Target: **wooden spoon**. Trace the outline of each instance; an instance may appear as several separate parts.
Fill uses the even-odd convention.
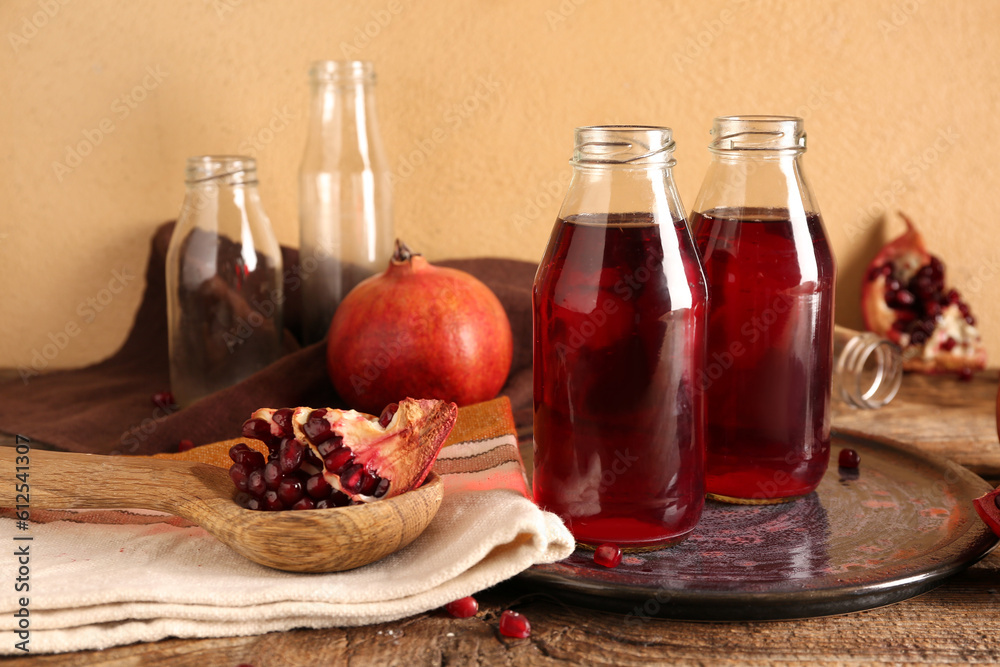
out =
[[[420,488],[394,497],[366,504],[338,508],[274,512],[254,511],[243,508],[234,501],[236,490],[225,468],[194,462],[30,450],[30,509],[142,508],[163,511],[192,521],[248,559],[271,568],[299,572],[330,572],[346,570],[372,563],[410,544],[431,522],[443,498],[443,481],[432,471]],[[14,469],[16,453],[14,447],[0,447],[0,459],[11,483],[0,485],[0,506],[13,507],[25,500],[15,498]]]

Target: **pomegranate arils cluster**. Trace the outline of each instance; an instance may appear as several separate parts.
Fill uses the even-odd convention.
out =
[[[985,367],[986,353],[969,305],[963,301],[958,291],[946,287],[944,262],[927,251],[922,237],[908,218],[900,213],[907,226],[907,232],[884,247],[872,262],[865,276],[862,295],[862,308],[867,328],[899,344],[904,352],[904,369],[925,372],[950,371],[968,374]]]
[[[423,482],[457,418],[457,406],[440,401],[406,399],[400,403],[388,406],[379,417],[357,412],[327,408],[315,409],[307,407],[257,410],[243,426],[242,436],[264,442],[269,452],[267,458],[244,444],[234,446],[230,453],[234,462],[230,474],[236,487],[250,495],[243,505],[250,509],[275,510],[324,509],[374,501],[408,491]]]

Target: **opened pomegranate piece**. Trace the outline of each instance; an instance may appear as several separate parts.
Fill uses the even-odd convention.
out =
[[[945,282],[945,268],[941,260],[927,252],[923,239],[909,218],[900,213],[907,226],[906,233],[884,246],[869,266],[862,286],[862,307],[865,324],[868,329],[897,343],[903,349],[904,369],[926,373],[953,372],[967,375],[986,366],[986,353],[974,317],[956,289],[949,289]]]
[[[974,500],[974,506],[977,512],[982,519],[996,535],[1000,536],[1000,503],[1000,488],[997,488]]]
[[[257,410],[243,425],[242,436],[263,442],[270,451],[267,458],[241,442],[229,451],[234,462],[229,474],[238,489],[250,495],[246,507],[270,510],[328,508],[368,502],[392,497],[419,486],[427,476],[457,418],[457,406],[438,400],[417,400],[408,398],[386,408],[380,416],[328,408],[315,409],[306,407]]]

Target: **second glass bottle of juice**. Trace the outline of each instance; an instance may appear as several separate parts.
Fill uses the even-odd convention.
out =
[[[804,496],[817,488],[829,461],[835,266],[818,208],[802,174],[801,157],[805,150],[805,135],[801,118],[774,116],[739,116],[715,118],[711,148],[713,159],[690,218],[709,286],[711,304],[708,321],[708,357],[697,387],[707,396],[706,460],[706,491],[715,500],[752,504],[782,502]]]
[[[632,549],[655,548],[677,542],[690,533],[700,517],[704,502],[703,397],[693,389],[705,362],[704,332],[707,301],[705,280],[671,174],[673,145],[671,129],[654,127],[610,126],[577,128],[575,138],[574,175],[534,282],[534,498],[542,507],[561,516],[579,543],[597,545],[608,541]]]

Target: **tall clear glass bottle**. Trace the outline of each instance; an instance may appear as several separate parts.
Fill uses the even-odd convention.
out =
[[[808,494],[818,486],[829,461],[835,265],[817,205],[806,182],[801,164],[806,136],[801,118],[776,116],[737,116],[715,118],[711,148],[713,158],[690,217],[709,286],[708,360],[700,385],[707,396],[706,487],[709,497],[728,502],[752,504],[782,502]]]
[[[259,199],[255,159],[241,156],[198,156],[187,160],[185,200],[168,247],[166,270],[171,389],[178,404],[184,407],[201,397],[230,386],[272,363],[283,354],[283,280],[281,251]]]
[[[680,541],[694,529],[704,505],[704,400],[694,385],[704,366],[707,295],[705,280],[672,176],[674,142],[669,127],[605,126],[576,128],[573,177],[533,285],[534,340],[534,498],[542,507],[561,516],[578,541],[591,546],[610,541],[628,549],[658,548]]]
[[[300,172],[300,257],[303,305],[303,337],[305,343],[317,342],[326,335],[336,307],[351,289],[364,279],[386,268],[394,239],[389,172],[378,127],[375,105],[375,74],[373,63],[357,61],[318,61],[310,68],[311,104],[308,138]]]

